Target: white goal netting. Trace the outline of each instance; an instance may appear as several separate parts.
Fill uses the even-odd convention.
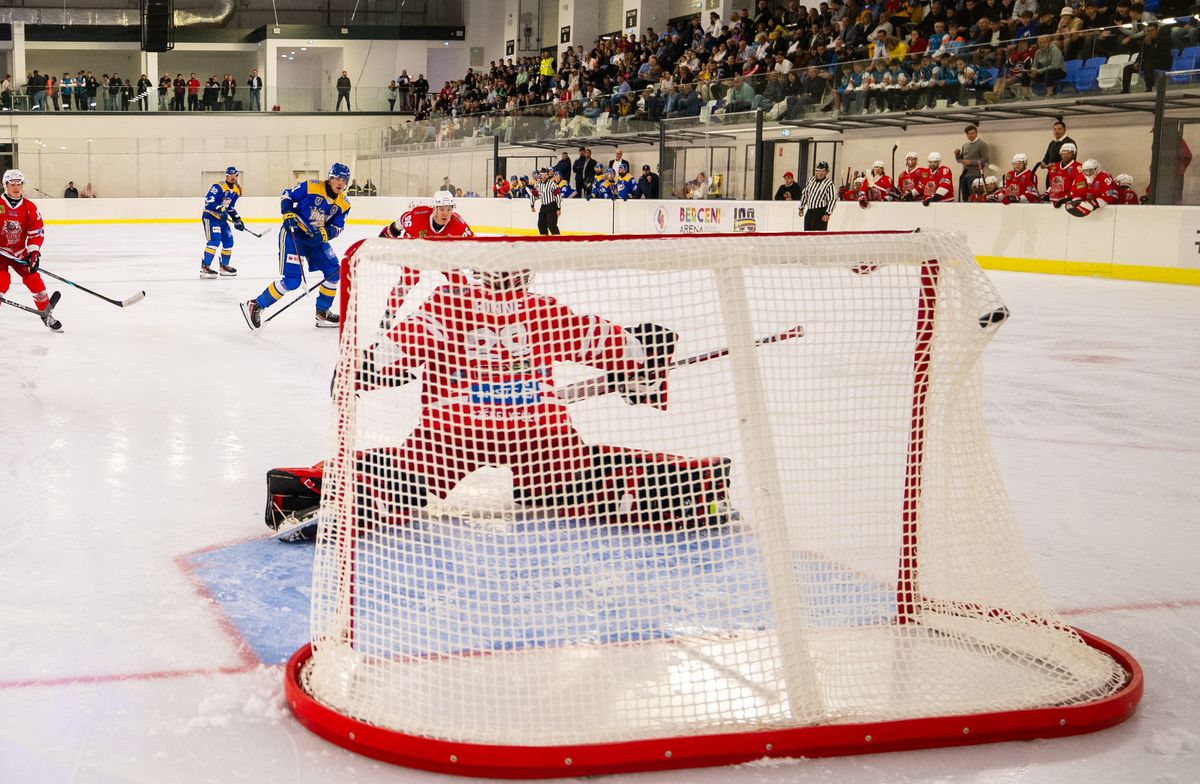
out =
[[[353,261],[338,371],[334,457],[327,462],[313,592],[312,653],[300,683],[317,702],[357,721],[421,737],[498,745],[564,745],[1012,710],[1090,702],[1119,690],[1126,672],[1055,617],[1036,585],[992,456],[981,413],[980,353],[996,330],[1002,303],[958,234],[922,233],[656,238],[578,241],[370,241]]]

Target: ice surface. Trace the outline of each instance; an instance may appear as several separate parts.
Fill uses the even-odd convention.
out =
[[[236,307],[276,276],[275,239],[238,234],[233,262],[242,272],[236,279],[198,280],[201,230],[196,226],[50,226],[44,265],[118,299],[145,288],[147,299],[124,311],[64,286],[58,313],[67,331],[54,336],[30,315],[0,307],[0,499],[0,782],[6,784],[144,782],[431,782],[445,779],[379,764],[333,747],[298,726],[281,703],[281,671],[244,643],[185,555],[262,534],[263,475],[269,468],[318,460],[327,440],[328,387],[337,333],[313,328],[310,304],[299,304],[258,333],[249,333]],[[1147,691],[1138,715],[1125,724],[1103,733],[1060,740],[618,777],[614,781],[778,784],[782,782],[1194,782],[1199,778],[1200,582],[1195,565],[1200,549],[1200,421],[1200,288],[997,273],[993,275],[1014,316],[993,342],[985,364],[988,421],[1008,488],[1044,591],[1073,622],[1132,651],[1146,669]],[[354,226],[337,248],[376,230]],[[28,303],[28,293],[15,281],[9,295]]]

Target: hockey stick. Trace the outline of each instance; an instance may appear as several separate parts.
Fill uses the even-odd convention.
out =
[[[244,224],[241,231],[248,233],[257,238],[261,238],[265,236],[265,233],[258,233],[254,231],[244,227]]]
[[[327,279],[323,278],[322,280],[307,289],[268,317],[262,320],[260,327],[273,319],[304,298],[310,293],[326,282]]]
[[[49,303],[46,311],[42,311],[26,306],[4,297],[0,295],[0,304],[7,305],[38,316],[44,319],[44,313],[50,313],[57,304],[61,296],[61,292],[56,291],[51,294],[49,298]]]
[[[555,397],[564,404],[613,392],[606,376],[598,376],[593,378],[571,384],[556,390]],[[706,362],[727,356],[731,351],[727,346],[675,360],[666,366],[668,370]],[[772,335],[758,339],[753,343],[757,347],[804,336],[805,332],[803,325],[797,325]]]
[[[898,140],[894,143],[891,154],[891,168],[890,173],[893,184],[896,180],[895,173],[895,164],[896,154],[899,145]]]
[[[121,307],[128,307],[141,301],[146,296],[145,291],[140,291],[122,300],[110,298],[77,283],[56,274],[48,270],[40,269],[39,271],[55,279],[116,306]]]

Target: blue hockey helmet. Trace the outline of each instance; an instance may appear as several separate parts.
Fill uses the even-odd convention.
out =
[[[616,173],[615,169],[611,167],[606,168],[604,172],[607,176],[607,174],[611,174],[615,175]]]
[[[331,165],[328,174],[328,178],[333,179],[338,178],[348,182],[350,177],[350,168],[344,164],[340,163],[335,163]]]
[[[236,166],[228,166],[225,170],[225,176],[236,175],[240,173]]]

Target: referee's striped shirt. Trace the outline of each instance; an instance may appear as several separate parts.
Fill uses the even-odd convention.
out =
[[[827,174],[824,179],[820,180],[813,176],[808,179],[800,196],[800,206],[806,210],[813,209],[819,209],[826,213],[832,213],[837,202],[837,195],[835,186],[831,177]]]
[[[561,195],[561,187],[559,183],[553,180],[549,180],[546,182],[531,182],[529,188],[529,197],[531,202],[531,206],[536,206],[536,201],[541,200],[543,206],[554,205],[556,209],[561,209],[562,196]]]

